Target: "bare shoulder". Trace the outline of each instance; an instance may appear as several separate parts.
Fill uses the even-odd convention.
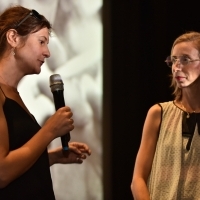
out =
[[[148,112],[148,116],[149,115],[152,117],[157,117],[155,118],[159,117],[157,118],[161,117],[161,114],[162,110],[160,105],[158,104],[156,104],[151,107],[150,108]]]
[[[161,116],[162,110],[160,105],[156,104],[152,106],[149,110],[147,114],[143,129],[143,134],[148,135],[152,135],[150,136],[154,135],[156,139],[158,135],[158,134],[161,121]]]

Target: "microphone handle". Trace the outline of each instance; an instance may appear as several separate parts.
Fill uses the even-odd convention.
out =
[[[54,100],[55,108],[57,111],[60,108],[65,106],[65,103],[63,95],[63,90],[57,90],[53,92],[52,91]],[[70,136],[70,132],[68,132],[68,133],[62,136],[61,137],[61,141],[63,150],[65,151],[69,150],[68,142],[69,142],[71,138]]]

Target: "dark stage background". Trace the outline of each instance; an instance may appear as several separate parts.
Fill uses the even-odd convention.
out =
[[[184,32],[193,30],[200,31],[200,9],[194,0],[188,2],[167,0],[158,1],[120,0],[112,0],[114,1],[105,0],[103,13],[104,27],[104,114],[103,118],[104,124],[104,139],[104,176],[105,200],[129,200],[133,199],[131,194],[130,187],[135,159],[139,146],[143,124],[149,107],[158,102],[173,100],[172,99],[169,76],[170,70],[163,61],[170,53],[171,46],[175,38]]]

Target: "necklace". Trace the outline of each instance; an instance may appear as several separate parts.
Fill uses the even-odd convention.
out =
[[[186,109],[181,100],[181,106],[185,111],[187,114],[186,118],[189,118],[190,116],[190,114]],[[192,113],[195,113],[197,111],[193,110]]]

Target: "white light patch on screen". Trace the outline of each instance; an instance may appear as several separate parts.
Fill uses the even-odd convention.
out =
[[[57,73],[61,75],[64,83],[64,95],[66,105],[72,109],[75,128],[71,133],[71,141],[75,141],[84,142],[88,144],[92,150],[92,155],[85,160],[83,164],[59,165],[55,165],[51,167],[52,178],[56,197],[56,200],[64,200],[66,199],[75,200],[79,199],[84,200],[103,200],[102,171],[102,133],[101,131],[102,113],[102,27],[101,14],[102,0],[31,0],[9,0],[0,2],[0,10],[1,12],[11,4],[16,4],[24,6],[30,9],[34,9],[46,17],[51,23],[53,27],[52,37],[50,39],[49,48],[52,56],[43,64],[40,75],[25,76],[20,83],[18,89],[25,103],[38,122],[42,125],[47,118],[52,115],[55,111],[52,94],[49,85],[49,79],[50,75]],[[54,148],[61,145],[59,137],[51,143],[49,148]]]

